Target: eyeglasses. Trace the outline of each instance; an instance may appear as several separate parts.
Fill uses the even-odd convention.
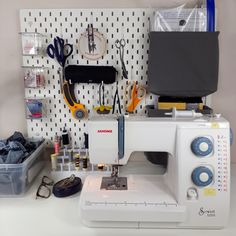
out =
[[[47,176],[43,176],[41,184],[40,184],[36,193],[36,200],[38,197],[43,198],[49,198],[51,194],[51,190],[49,186],[52,186],[54,184],[53,180],[52,180],[48,177]]]

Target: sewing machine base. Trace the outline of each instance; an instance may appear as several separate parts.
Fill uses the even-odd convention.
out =
[[[127,222],[119,221],[115,222],[105,221],[104,222],[100,221],[99,222],[93,221],[88,221],[82,220],[82,223],[86,226],[92,228],[121,228],[144,229],[190,229],[209,230],[221,230],[225,227],[220,227],[216,226],[212,227],[205,226],[204,228],[202,227],[180,226],[176,223],[172,223],[166,222],[167,223],[161,222],[162,223],[156,222]]]
[[[80,200],[80,209],[84,224],[89,227],[104,227],[139,228],[190,228],[213,229],[219,229],[224,227],[224,221],[219,218],[203,216],[199,216],[199,207],[197,203],[192,206],[191,212],[190,213],[186,206],[178,204],[164,180],[165,176],[163,175],[128,175],[127,180],[128,190],[111,190],[101,189],[102,176],[89,176],[86,178]],[[208,206],[203,203],[202,206],[206,209]]]

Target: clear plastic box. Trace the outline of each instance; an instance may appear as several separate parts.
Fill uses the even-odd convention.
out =
[[[22,54],[25,55],[40,55],[42,54],[44,49],[43,44],[43,39],[45,36],[39,33],[33,32],[23,32],[21,33],[20,33],[22,41]]]
[[[15,197],[24,195],[32,184],[34,179],[35,179],[44,166],[45,162],[44,161],[44,153],[45,141],[42,140],[42,142],[38,148],[22,163],[18,164],[0,164],[0,197]]]
[[[41,67],[23,67],[24,71],[24,80],[25,88],[37,88],[44,87],[45,85],[45,69],[47,68]]]
[[[46,101],[45,99],[31,98],[27,98],[26,100],[25,98],[26,114],[26,119],[40,119],[45,117],[46,115]]]

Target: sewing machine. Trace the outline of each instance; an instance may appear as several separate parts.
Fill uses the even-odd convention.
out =
[[[229,124],[222,116],[205,116],[197,118],[159,118],[137,117],[108,117],[96,117],[88,121],[89,137],[89,152],[90,162],[94,164],[109,164],[113,166],[112,176],[92,175],[87,177],[85,181],[80,199],[80,212],[83,222],[90,227],[123,227],[146,228],[207,228],[212,229],[221,228],[226,225],[229,213],[230,197],[230,137]],[[123,175],[119,173],[119,166],[127,164],[132,153],[137,151],[168,152],[168,165],[164,175],[152,174],[139,175],[133,174]]]

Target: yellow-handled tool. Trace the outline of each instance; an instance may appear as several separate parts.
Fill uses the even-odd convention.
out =
[[[112,106],[107,105],[103,105],[105,104],[105,98],[104,85],[103,80],[102,82],[99,86],[99,104],[101,104],[93,109],[99,114],[109,114],[112,109]]]
[[[84,105],[76,102],[74,100],[70,90],[69,84],[66,80],[63,84],[63,96],[68,106],[71,111],[72,115],[74,118],[79,120],[84,118],[87,117],[87,111]]]

